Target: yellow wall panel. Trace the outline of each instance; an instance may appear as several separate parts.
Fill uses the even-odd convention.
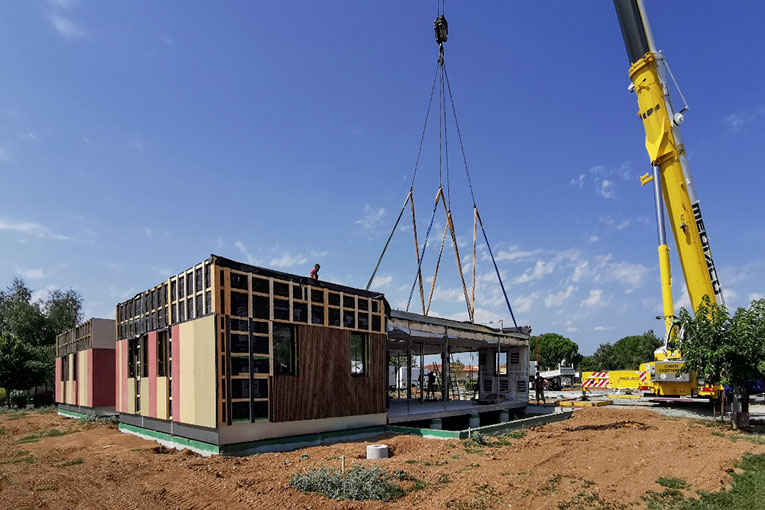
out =
[[[180,415],[179,420],[183,423],[194,424],[194,394],[196,390],[194,370],[194,357],[195,353],[194,344],[194,326],[193,321],[179,324],[179,345],[180,365],[181,395],[174,395],[174,398],[180,398]]]

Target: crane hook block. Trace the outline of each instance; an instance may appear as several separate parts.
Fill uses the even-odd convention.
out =
[[[435,33],[436,39],[437,44],[441,45],[447,41],[448,31],[448,24],[445,16],[441,15],[435,19],[434,24]]]

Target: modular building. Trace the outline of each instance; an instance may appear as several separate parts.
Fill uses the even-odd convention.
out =
[[[213,255],[206,260],[117,306],[117,406],[122,430],[206,453],[245,453],[269,444],[287,444],[326,434],[350,435],[375,431],[386,425],[386,303],[384,295],[249,265]]]
[[[434,420],[444,417],[527,406],[528,331],[508,333],[483,326],[392,311],[382,294],[259,267],[213,255],[208,259],[117,305],[116,391],[121,430],[178,447],[186,447],[202,453],[244,454],[267,450],[282,450],[325,441],[362,437],[382,433],[391,422]],[[441,354],[443,359],[472,348],[479,353],[482,367],[480,401],[461,404],[442,391],[443,403],[391,403],[388,393],[388,360],[392,352],[408,351],[412,355]],[[496,361],[505,366],[504,371],[493,368]]]
[[[56,339],[55,384],[55,400],[58,405],[59,413],[72,416],[113,414],[115,410],[115,321],[110,319],[92,318],[59,335]]]

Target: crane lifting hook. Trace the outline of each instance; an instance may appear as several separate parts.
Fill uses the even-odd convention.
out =
[[[439,15],[434,21],[434,26],[436,41],[439,46],[439,62],[443,62],[443,58],[444,50],[443,43],[447,41],[448,33],[448,23],[444,15]]]

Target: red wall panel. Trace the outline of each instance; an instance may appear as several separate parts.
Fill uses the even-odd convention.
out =
[[[115,349],[97,349],[93,348],[90,354],[90,359],[89,363],[91,376],[89,390],[91,403],[89,405],[93,407],[110,407],[115,406],[116,383],[115,364]]]

